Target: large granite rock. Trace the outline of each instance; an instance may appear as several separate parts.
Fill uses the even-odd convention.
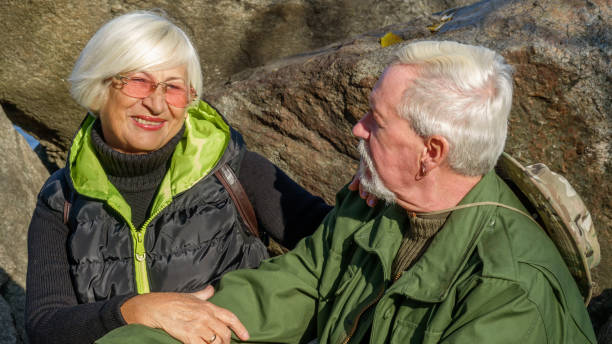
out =
[[[2,195],[0,202],[1,215],[0,220],[0,326],[0,344],[11,343],[22,343],[26,341],[24,328],[25,282],[27,263],[27,230],[36,202],[37,195],[42,185],[49,175],[46,169],[23,137],[17,132],[0,106],[0,163],[0,188]]]
[[[0,35],[2,42],[0,53],[0,101],[11,120],[27,130],[41,141],[53,163],[62,167],[69,143],[85,112],[70,99],[66,80],[78,55],[91,36],[104,22],[117,15],[136,9],[162,9],[192,36],[202,61],[205,84],[208,89],[226,81],[229,76],[246,68],[259,66],[270,60],[311,50],[338,40],[414,17],[428,14],[451,7],[473,2],[473,0],[380,0],[373,3],[367,0],[214,0],[159,0],[146,2],[130,0],[100,0],[86,1],[57,0],[53,1],[0,1]]]
[[[391,30],[408,41],[427,39],[456,41],[487,46],[501,53],[515,68],[515,94],[510,123],[510,133],[506,150],[524,163],[544,162],[554,170],[563,173],[583,197],[593,215],[603,253],[602,263],[595,269],[596,295],[606,288],[612,287],[612,236],[611,130],[610,97],[611,91],[609,62],[611,34],[608,20],[611,16],[610,3],[604,0],[582,2],[543,0],[525,2],[492,0],[443,13],[453,18],[432,34],[426,27],[441,23],[422,17],[372,33],[331,45],[314,52],[285,59],[237,74],[229,84],[212,92],[207,97],[245,137],[250,147],[266,155],[309,189],[331,201],[335,191],[348,181],[355,170],[357,154],[351,128],[367,109],[367,95],[383,68],[399,45],[382,48],[378,40],[384,33]]]
[[[609,21],[611,14],[609,0],[538,0],[532,1],[488,0],[444,13],[450,21],[442,22],[442,15],[427,17],[426,1],[379,1],[376,5],[362,0],[320,1],[229,1],[209,2],[195,0],[172,2],[157,1],[150,7],[160,7],[179,20],[196,40],[207,78],[207,98],[242,132],[251,148],[267,156],[309,189],[331,201],[336,190],[350,179],[355,170],[357,155],[350,129],[367,109],[367,94],[398,46],[382,48],[378,39],[390,30],[408,41],[425,39],[452,40],[486,46],[498,51],[516,68],[515,81],[516,89],[507,150],[524,163],[543,162],[566,176],[584,198],[593,215],[603,252],[601,265],[595,269],[596,295],[612,287],[612,222],[610,116],[611,72],[609,67],[611,33]],[[0,101],[11,119],[38,137],[47,148],[50,159],[61,160],[83,113],[68,97],[66,78],[79,51],[97,27],[114,15],[140,6],[138,1],[97,1],[81,4],[64,0],[52,2],[0,2],[0,28],[5,39],[0,55]],[[440,1],[436,11],[460,2]],[[7,191],[33,184],[26,180],[21,186],[4,186]],[[601,329],[610,329],[609,320],[602,319]],[[605,333],[600,332],[600,341],[611,340]],[[275,59],[293,53],[303,53],[289,58]],[[360,36],[351,36],[360,32],[370,32]],[[375,29],[387,24],[395,24],[382,29]],[[20,170],[9,175],[23,175]]]

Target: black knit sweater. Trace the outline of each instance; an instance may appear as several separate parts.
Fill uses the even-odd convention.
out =
[[[168,169],[170,159],[176,146],[184,134],[184,126],[171,140],[158,150],[144,154],[134,154],[122,153],[113,149],[104,141],[100,121],[95,121],[91,132],[92,144],[105,171],[110,181],[118,190],[131,208],[133,225],[139,229],[149,214],[150,206],[158,188]]]

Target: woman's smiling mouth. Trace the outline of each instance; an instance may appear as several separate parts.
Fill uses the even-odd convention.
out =
[[[131,117],[135,124],[137,126],[146,130],[157,130],[163,127],[165,122],[167,122],[165,120],[157,117],[143,116],[135,116]]]

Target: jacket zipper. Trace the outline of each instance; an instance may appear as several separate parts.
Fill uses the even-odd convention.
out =
[[[361,310],[355,319],[354,323],[348,335],[342,343],[343,344],[347,344],[350,340],[356,330],[360,317],[362,316],[365,311],[375,304],[381,299],[383,295],[385,290],[384,286],[383,286],[376,298],[365,307]]]
[[[383,287],[375,299],[364,308],[363,308],[357,316],[352,328],[348,335],[342,343],[343,344],[347,344],[350,340],[356,330],[356,328],[358,324],[359,319],[363,314],[368,309],[379,301],[382,297],[384,293],[385,288]],[[402,273],[398,273],[398,274],[394,276],[393,281],[394,282],[395,282],[401,277]]]

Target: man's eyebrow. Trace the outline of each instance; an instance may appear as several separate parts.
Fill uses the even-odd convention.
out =
[[[374,98],[371,94],[369,97],[369,104],[370,110],[374,110],[376,106],[374,99]]]
[[[376,111],[375,107],[371,107],[371,110],[370,110],[372,118],[374,122],[377,126],[381,126],[384,123],[378,112]]]

